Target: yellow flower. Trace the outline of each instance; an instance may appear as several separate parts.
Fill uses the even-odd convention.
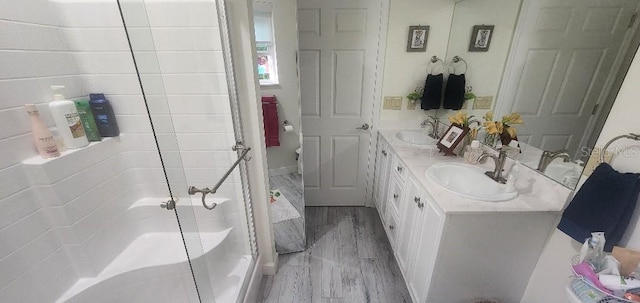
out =
[[[454,123],[460,125],[464,125],[465,122],[467,118],[465,113],[461,111],[459,111],[454,115],[449,117],[449,121],[452,123]]]
[[[473,140],[477,137],[478,130],[479,129],[475,127],[470,131],[469,135],[472,141]]]
[[[483,117],[484,120],[487,121],[492,121],[493,119],[493,113],[492,111],[488,111]]]
[[[514,127],[507,127],[506,130],[509,134],[512,139],[515,139],[516,137],[516,132]]]
[[[484,125],[486,129],[488,134],[496,134],[498,133],[495,121],[486,121],[484,124]]]
[[[502,134],[503,130],[504,130],[504,126],[502,122],[492,121],[488,121],[484,123],[485,128],[487,129],[487,133],[492,135],[495,134]]]
[[[498,135],[499,134],[502,134],[504,130],[504,124],[501,122],[495,122],[497,130]]]
[[[520,114],[518,113],[512,113],[508,115],[503,117],[503,122],[506,124],[523,124],[523,121]]]

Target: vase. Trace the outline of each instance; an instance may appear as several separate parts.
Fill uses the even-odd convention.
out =
[[[492,148],[496,148],[496,147],[498,140],[498,134],[487,134],[485,137],[484,142],[486,145]]]

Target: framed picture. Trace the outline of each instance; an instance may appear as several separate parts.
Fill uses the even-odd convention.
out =
[[[408,39],[407,46],[407,52],[425,52],[426,50],[427,43],[429,31],[429,26],[410,26],[409,29]]]
[[[469,128],[455,124],[451,124],[451,125],[445,133],[444,137],[441,137],[437,145],[440,151],[447,155],[456,155],[453,151],[462,140],[469,131]]]
[[[472,34],[469,46],[469,52],[485,52],[489,50],[489,48],[494,29],[494,25],[475,25],[473,27]]]

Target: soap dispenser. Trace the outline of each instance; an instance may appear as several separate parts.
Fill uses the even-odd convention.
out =
[[[89,103],[97,125],[100,136],[105,137],[114,137],[119,136],[119,129],[116,120],[114,112],[109,102],[106,98],[103,93],[95,93],[90,95],[90,99]]]
[[[62,138],[65,147],[71,149],[75,149],[87,146],[89,142],[86,136],[79,114],[73,101],[66,100],[62,92],[64,90],[64,86],[54,85],[50,87],[54,92],[54,100],[48,104],[52,116],[57,128],[58,132]]]
[[[478,162],[478,158],[482,155],[483,151],[481,147],[480,142],[477,140],[473,140],[470,145],[469,145],[465,147],[464,156],[466,162],[470,164],[477,164]]]

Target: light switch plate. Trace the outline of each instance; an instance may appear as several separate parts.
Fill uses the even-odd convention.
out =
[[[583,171],[583,175],[589,177],[591,174],[600,163],[599,161],[601,148],[600,147],[596,147],[591,153],[590,157],[588,161],[585,166],[585,168]],[[606,160],[609,164],[613,157],[613,153],[609,152],[605,154],[605,162]]]
[[[400,96],[385,96],[384,99],[383,105],[383,109],[394,110],[401,110],[402,106],[402,99],[404,99]]]
[[[479,96],[478,98],[477,96],[473,106],[474,111],[476,109],[490,109],[492,108],[493,96]]]

